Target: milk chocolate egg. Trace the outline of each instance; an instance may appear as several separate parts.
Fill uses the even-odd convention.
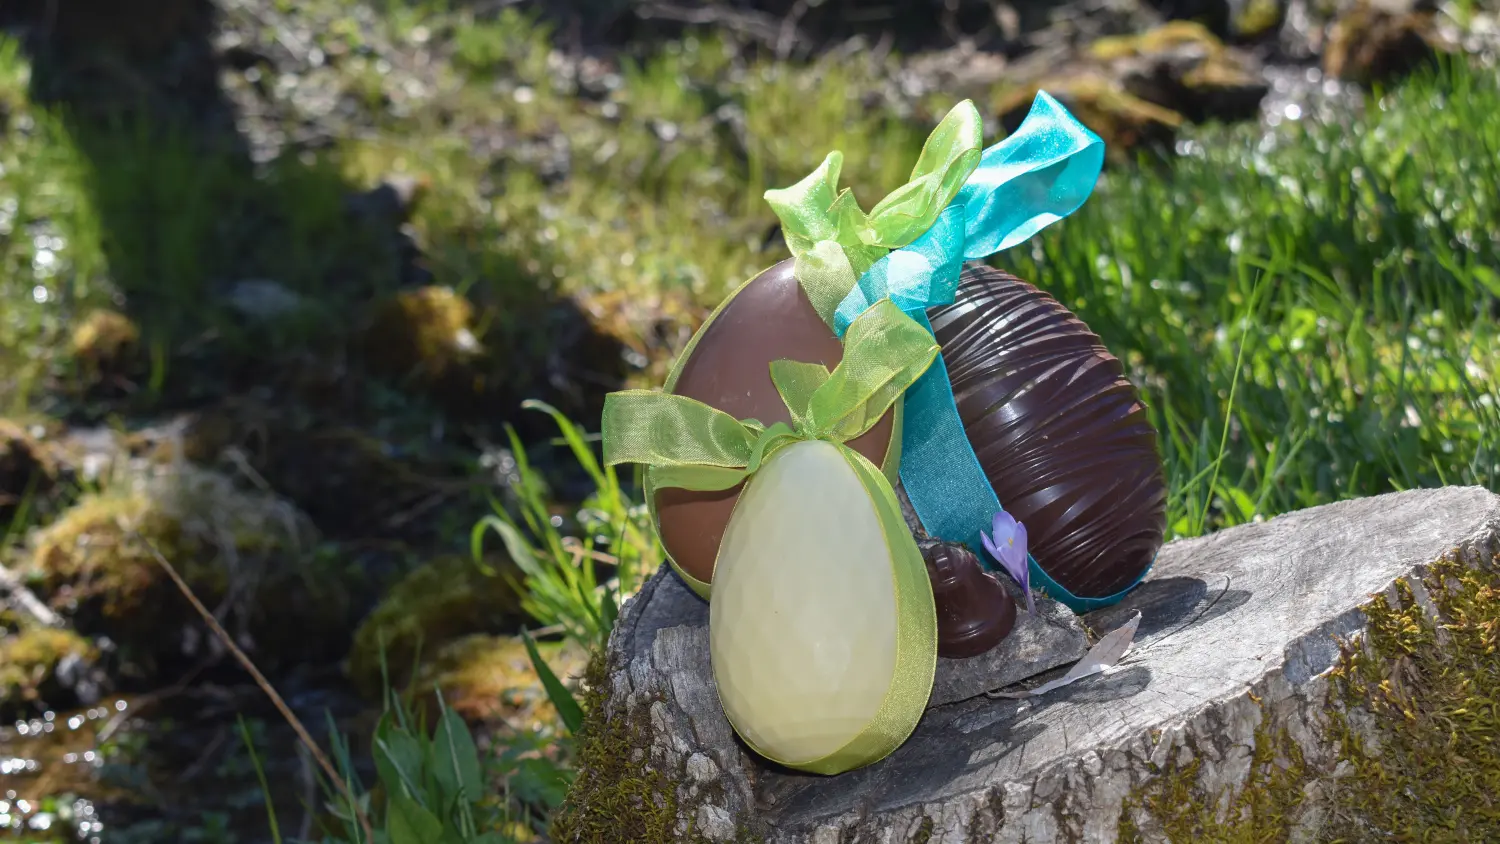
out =
[[[968,438],[1002,506],[1027,527],[1032,557],[1047,575],[1078,598],[1104,598],[1127,588],[1149,568],[1164,538],[1167,489],[1156,433],[1134,386],[1124,376],[1124,368],[1087,326],[1052,297],[1025,282],[991,267],[975,266],[964,270],[955,303],[928,311]]]
[[[732,293],[700,328],[665,384],[667,391],[692,398],[742,419],[754,419],[766,425],[793,421],[770,376],[770,362],[781,359],[822,364],[831,370],[842,359],[843,343],[819,315],[793,274],[794,260],[788,259],[767,269]],[[689,586],[706,598],[724,531],[745,485],[722,491],[704,492],[673,488],[650,489],[663,549]],[[899,401],[874,427],[847,444],[877,466],[894,482],[899,453]]]

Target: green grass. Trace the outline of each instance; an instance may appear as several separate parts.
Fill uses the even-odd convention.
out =
[[[564,443],[596,490],[579,508],[571,526],[556,514],[543,477],[529,464],[524,446],[512,429],[509,436],[516,460],[515,503],[493,501],[494,513],[480,520],[471,531],[471,552],[481,566],[486,539],[493,531],[525,577],[521,606],[542,626],[557,629],[591,652],[605,647],[622,599],[631,596],[660,565],[663,557],[644,505],[630,500],[614,467],[601,464],[586,432],[548,405],[533,401],[527,407],[547,413],[557,423]],[[511,506],[520,511],[519,519],[511,514]],[[546,678],[544,666],[538,665],[539,674]],[[540,662],[533,649],[533,663]]]
[[[994,260],[1054,294],[1100,334],[1140,384],[1159,430],[1175,492],[1170,520],[1173,535],[1188,535],[1347,497],[1442,484],[1497,485],[1497,411],[1496,334],[1487,308],[1500,291],[1499,184],[1500,125],[1486,119],[1500,104],[1495,72],[1451,67],[1375,97],[1370,113],[1350,127],[1294,126],[1265,140],[1254,127],[1201,129],[1175,167],[1115,170],[1080,213]],[[775,224],[759,194],[799,178],[830,148],[841,148],[851,163],[844,180],[868,201],[901,180],[924,136],[912,124],[858,108],[856,97],[874,83],[857,68],[764,66],[722,73],[712,40],[673,49],[623,78],[620,126],[606,129],[574,101],[539,87],[516,121],[568,123],[576,169],[564,184],[542,189],[524,169],[510,178],[527,189],[510,192],[512,220],[540,220],[526,249],[553,262],[552,273],[580,287],[661,295],[687,290],[705,308],[750,273],[783,257],[782,247],[761,250],[749,243]],[[710,104],[740,104],[749,130],[749,149],[737,150],[709,127]],[[674,121],[682,140],[667,143],[645,135],[654,121]],[[525,60],[504,66],[524,78]]]
[[[561,72],[550,56],[554,32],[513,7],[484,18],[462,9],[389,3],[386,38],[409,45],[422,29],[434,60],[430,95],[390,110],[380,106],[400,80],[357,51],[338,67],[341,87],[377,116],[329,150],[253,167],[165,128],[87,124],[28,102],[28,65],[13,41],[0,38],[0,411],[25,412],[68,370],[67,337],[88,310],[124,296],[157,356],[157,378],[176,379],[181,345],[207,333],[234,338],[241,321],[225,309],[210,283],[266,276],[309,298],[315,319],[283,328],[288,347],[324,349],[323,327],[341,322],[394,283],[368,232],[342,216],[342,195],[395,172],[421,175],[432,184],[410,227],[438,284],[452,285],[475,302],[481,325],[501,325],[497,348],[511,349],[520,306],[559,290],[576,296],[606,328],[655,365],[645,377],[659,380],[700,316],[747,276],[786,256],[762,192],[800,180],[833,148],[846,153],[844,179],[867,205],[906,179],[923,139],[953,101],[934,94],[908,115],[882,104],[894,61],[833,56],[802,66],[737,57],[723,40],[705,33],[631,59],[597,91]],[[1340,499],[1445,483],[1500,487],[1500,341],[1491,308],[1500,291],[1499,84],[1494,71],[1448,67],[1374,96],[1369,113],[1346,127],[1286,126],[1267,139],[1255,127],[1194,129],[1173,166],[1113,169],[1082,211],[994,261],[1049,290],[1100,334],[1141,388],[1159,432],[1171,484],[1170,535],[1188,536]],[[511,508],[482,523],[473,537],[482,543],[493,529],[532,567],[529,609],[540,623],[597,646],[608,632],[617,603],[605,570],[563,543],[570,533],[619,561],[627,593],[659,557],[620,478],[590,462],[592,418],[561,425],[568,445],[600,488],[575,524],[557,518],[546,483],[528,473]],[[353,28],[321,27],[319,44],[360,38]],[[474,153],[477,140],[499,138],[493,157]],[[541,775],[524,789],[541,794],[556,783]]]
[[[1134,371],[1162,435],[1178,501],[1171,518],[1175,533],[1188,534],[1339,499],[1440,484],[1497,485],[1497,365],[1500,359],[1491,307],[1500,290],[1499,204],[1494,195],[1500,129],[1482,117],[1500,103],[1495,74],[1448,69],[1382,97],[1372,115],[1349,131],[1335,128],[1291,129],[1266,150],[1245,131],[1202,133],[1192,154],[1167,173],[1117,173],[1078,215],[1000,261],[1054,293],[1079,314]],[[1218,454],[1218,434],[1227,423],[1229,434],[1207,523],[1192,518],[1207,490],[1205,479],[1189,484]],[[1244,348],[1234,404],[1227,401]],[[1256,285],[1264,287],[1259,303],[1250,306]]]
[[[1374,95],[1367,115],[1346,126],[1290,125],[1266,139],[1256,127],[1201,127],[1184,140],[1190,152],[1169,168],[1118,168],[1076,215],[994,260],[1053,293],[1098,332],[1140,385],[1160,432],[1174,491],[1171,534],[1189,535],[1334,500],[1420,486],[1475,483],[1495,488],[1500,457],[1486,432],[1499,430],[1496,332],[1487,309],[1500,292],[1499,124],[1487,119],[1500,105],[1495,71],[1451,66]],[[903,118],[860,101],[883,84],[885,68],[831,60],[806,66],[730,61],[725,45],[709,35],[685,40],[625,69],[602,102],[580,96],[547,65],[549,31],[512,10],[496,20],[466,22],[453,48],[471,82],[451,96],[485,111],[523,148],[560,129],[569,139],[570,170],[558,181],[523,157],[500,171],[494,214],[510,252],[538,275],[607,307],[634,346],[664,359],[681,346],[656,341],[651,322],[663,316],[685,325],[749,275],[785,256],[762,191],[798,180],[834,147],[846,153],[845,181],[868,203],[904,179],[926,133],[951,102],[934,96],[923,113]],[[713,118],[721,108],[740,115],[729,122]]]

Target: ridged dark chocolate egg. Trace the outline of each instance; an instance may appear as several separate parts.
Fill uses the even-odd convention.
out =
[[[1155,430],[1136,391],[1118,361],[1087,326],[1050,295],[1017,278],[985,265],[965,268],[954,304],[929,310],[967,436],[1002,506],[1026,526],[1031,553],[1048,575],[1078,598],[1105,598],[1129,586],[1151,563],[1164,539],[1167,488]]]
[[[670,392],[696,399],[740,419],[754,419],[766,425],[791,421],[790,414],[770,377],[770,362],[780,359],[817,363],[832,369],[842,360],[843,343],[819,315],[793,274],[794,260],[787,259],[766,270],[732,294],[701,329],[667,387]],[[693,579],[687,582],[699,593],[710,581],[724,531],[744,484],[712,493],[665,487],[655,491],[654,502],[663,546],[674,566]],[[894,408],[865,433],[847,444],[879,467],[888,465],[899,451],[891,449],[898,410]]]

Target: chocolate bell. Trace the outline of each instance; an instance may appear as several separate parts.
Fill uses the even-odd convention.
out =
[[[975,555],[960,545],[928,540],[919,543],[932,583],[936,608],[938,631],[938,656],[955,659],[977,656],[993,648],[1012,631],[1017,612],[1013,598],[993,574],[984,571]]]

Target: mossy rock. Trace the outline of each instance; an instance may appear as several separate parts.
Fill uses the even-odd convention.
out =
[[[354,340],[359,356],[372,374],[397,382],[406,390],[441,407],[448,415],[482,424],[510,416],[525,397],[546,400],[573,418],[598,416],[603,395],[625,378],[627,351],[618,337],[613,336],[570,296],[559,295],[541,281],[528,287],[513,287],[473,301],[448,287],[430,286],[406,290],[377,302]]]
[[[221,622],[242,644],[271,666],[283,657],[304,660],[321,652],[338,653],[347,620],[347,599],[332,564],[313,555],[315,534],[303,515],[279,498],[238,488],[228,477],[188,465],[128,481],[82,498],[33,536],[27,572],[51,605],[87,636],[107,636],[120,645],[122,657],[136,673],[148,677],[202,651],[203,623],[152,553],[153,547],[172,564],[205,606],[222,610]]]
[[[80,675],[99,661],[100,651],[94,643],[69,629],[46,627],[23,627],[10,632],[0,631],[0,713],[13,714],[23,705],[41,703],[54,707],[77,701],[75,692],[68,688],[62,674]]]
[[[667,291],[654,291],[648,297],[636,292],[616,289],[581,293],[578,307],[601,335],[618,343],[645,365],[628,377],[625,386],[644,389],[663,383],[674,358],[711,311],[697,304],[687,292],[675,288]]]
[[[555,734],[562,730],[559,714],[547,696],[521,638],[480,634],[460,638],[443,645],[423,665],[413,686],[419,708],[435,714],[436,691],[447,705],[470,723],[485,725],[503,725],[506,729],[531,733],[540,731]],[[548,666],[566,685],[576,686],[588,663],[589,653],[570,640],[559,642],[538,642],[538,652]]]
[[[28,495],[46,495],[57,483],[62,466],[55,452],[20,424],[9,419],[0,419],[0,515],[12,514]]]
[[[1231,20],[1231,31],[1236,41],[1256,41],[1273,36],[1278,33],[1285,20],[1287,8],[1286,0],[1246,0]]]
[[[994,108],[1009,132],[1014,132],[1024,118],[1037,92],[1043,89],[1058,99],[1080,120],[1105,141],[1107,154],[1115,162],[1128,161],[1136,149],[1169,147],[1185,120],[1178,112],[1147,101],[1122,89],[1120,85],[1099,73],[1082,72],[1045,78],[1036,83],[1010,89],[999,94],[994,101]]]
[[[385,377],[414,380],[425,385],[436,386],[455,379],[463,379],[485,352],[475,333],[475,308],[465,297],[448,287],[427,286],[400,292],[378,303],[362,339],[365,356],[373,371]]]
[[[548,834],[556,844],[648,844],[667,841],[694,841],[678,834],[676,785],[669,777],[645,762],[645,754],[651,743],[652,726],[643,717],[645,706],[630,713],[609,706],[609,670],[606,656],[602,653],[592,656],[584,676],[581,697],[586,718],[576,738],[576,777],[562,806],[556,811]]]
[[[1323,69],[1328,76],[1368,86],[1390,81],[1409,73],[1434,59],[1444,46],[1438,31],[1435,13],[1430,11],[1392,12],[1366,0],[1362,0],[1332,23],[1323,55]]]
[[[79,377],[85,387],[115,378],[126,377],[138,370],[141,335],[140,326],[122,313],[105,309],[92,310],[75,326],[70,338],[70,352],[78,367]]]
[[[1099,39],[1089,49],[1089,54],[1108,68],[1104,77],[1121,79],[1121,88],[1128,94],[1175,113],[1190,122],[1253,120],[1270,86],[1245,52],[1227,46],[1204,25],[1191,21],[1175,21],[1140,34]]]
[[[1299,745],[1286,731],[1258,730],[1247,784],[1226,809],[1220,795],[1206,794],[1197,785],[1203,759],[1171,766],[1158,781],[1131,796],[1121,817],[1120,842],[1143,841],[1136,815],[1142,809],[1172,841],[1217,842],[1281,841],[1295,835],[1298,811],[1313,795],[1327,802],[1322,841],[1500,841],[1500,739],[1500,556],[1476,567],[1451,556],[1435,562],[1421,578],[1396,583],[1393,589],[1375,596],[1365,612],[1369,624],[1364,643],[1345,646],[1332,676],[1334,693],[1329,736],[1338,749],[1340,776],[1329,779],[1308,768]]]
[[[1196,47],[1208,54],[1220,53],[1225,49],[1222,41],[1204,25],[1195,21],[1180,20],[1169,22],[1141,33],[1100,38],[1090,45],[1087,53],[1094,59],[1106,61],[1157,54],[1185,47]]]
[[[419,567],[389,589],[386,595],[359,626],[349,658],[348,673],[356,688],[369,698],[378,698],[382,689],[381,656],[383,651],[390,682],[397,687],[406,685],[418,656],[434,653],[453,640],[472,634],[516,631],[522,616],[521,601],[510,579],[521,582],[521,571],[507,558],[495,557],[486,561],[494,574],[485,573],[469,556],[440,557]]]
[[[1144,841],[1500,841],[1500,812],[1490,812],[1500,777],[1495,714],[1500,685],[1500,496],[1478,487],[1447,487],[1344,501],[1165,545],[1151,576],[1120,603],[1081,618],[1096,633],[1133,627],[1132,646],[1117,667],[1031,700],[976,698],[930,708],[901,748],[873,767],[839,776],[808,778],[748,753],[736,739],[713,690],[707,609],[675,577],[653,577],[621,611],[602,674],[590,675],[575,785],[554,829],[554,841],[606,841],[611,818],[671,809],[663,841],[694,833],[725,843],[758,833],[773,841],[933,840]],[[591,751],[583,735],[608,739]]]

